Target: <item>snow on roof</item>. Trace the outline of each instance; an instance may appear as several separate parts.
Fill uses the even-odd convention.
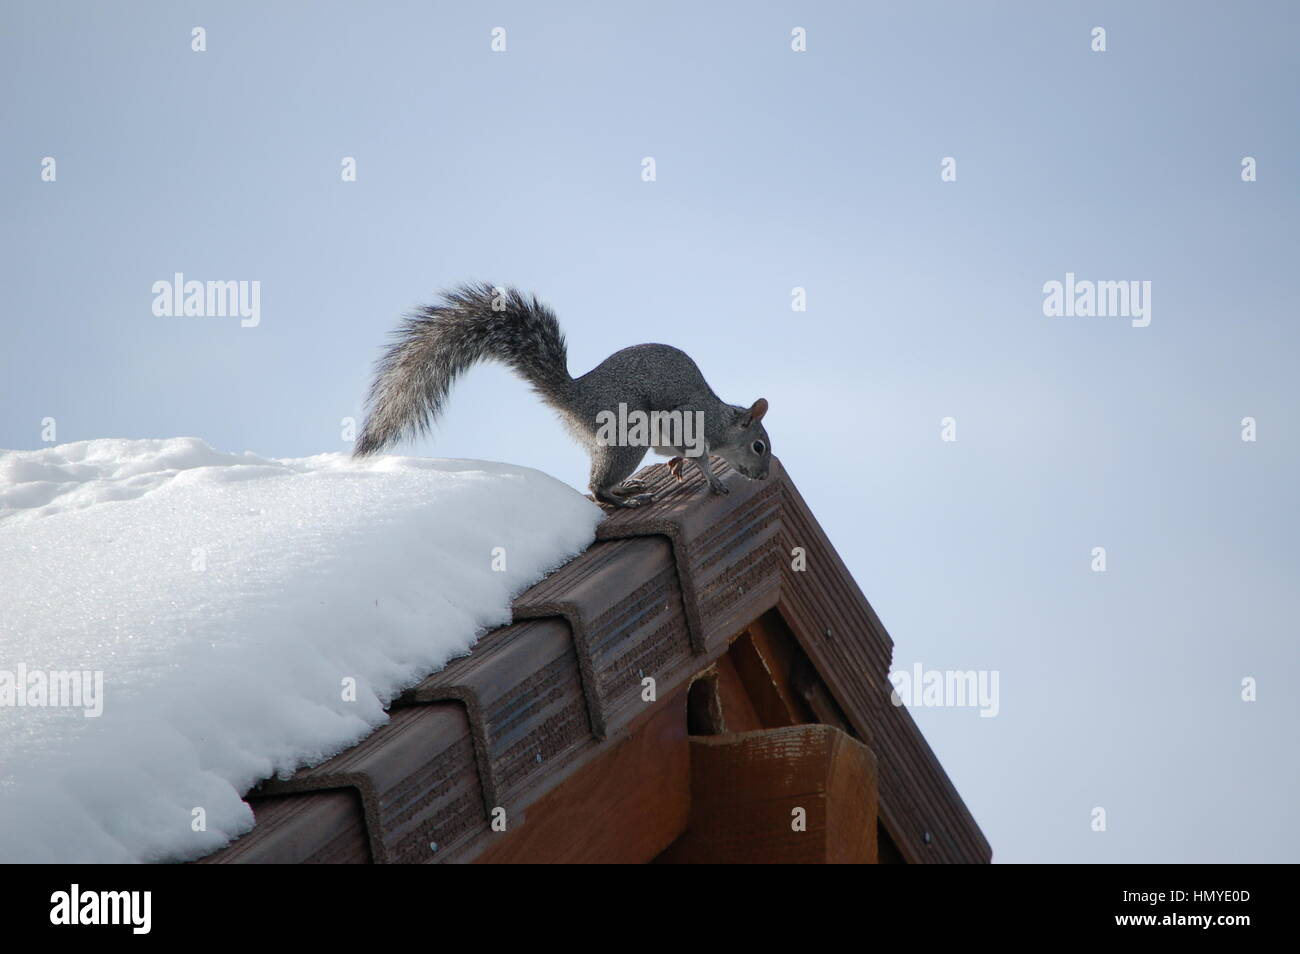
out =
[[[386,457],[357,462],[339,453],[284,460],[223,453],[192,437],[167,440],[92,440],[36,451],[0,452],[0,861],[180,861],[203,856],[252,826],[252,813],[240,796],[259,780],[315,763],[353,744],[387,719],[383,706],[400,691],[470,649],[479,633],[509,621],[512,596],[589,546],[603,514],[568,486],[534,470],[494,463]]]

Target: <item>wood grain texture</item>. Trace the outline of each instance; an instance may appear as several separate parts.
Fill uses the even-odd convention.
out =
[[[238,839],[225,849],[199,860],[199,864],[261,864],[372,863],[360,797],[355,789],[337,789],[255,799],[250,800],[255,814],[255,828],[263,834],[259,837]]]
[[[874,863],[876,859],[876,760],[868,748],[836,728],[822,725],[801,725],[722,736],[691,737],[691,814],[688,829],[659,860],[664,863]]]
[[[716,665],[717,685],[724,728],[727,733],[738,733],[763,728],[764,725],[736,670],[731,654],[729,653],[719,659]]]
[[[639,730],[570,776],[534,804],[512,830],[490,836],[490,845],[475,861],[480,863],[643,863],[652,860],[684,831],[690,814],[690,752],[686,730],[685,692],[659,706]]]

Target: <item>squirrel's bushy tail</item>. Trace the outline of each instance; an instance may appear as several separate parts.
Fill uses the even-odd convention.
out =
[[[402,438],[424,433],[438,416],[456,377],[480,360],[493,359],[502,362],[527,381],[546,403],[563,409],[572,380],[568,373],[566,344],[554,313],[534,296],[526,297],[513,288],[501,289],[482,283],[460,286],[442,295],[441,303],[422,307],[407,317],[395,333],[397,338],[379,361],[367,403],[367,418],[354,450],[354,457],[373,453]]]

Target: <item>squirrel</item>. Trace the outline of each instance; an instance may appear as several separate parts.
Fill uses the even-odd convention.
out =
[[[654,501],[656,494],[636,493],[646,485],[630,478],[651,445],[659,455],[671,456],[670,471],[681,481],[683,463],[690,460],[702,473],[713,495],[730,492],[709,467],[708,455],[717,455],[750,480],[767,478],[772,450],[762,422],[769,403],[760,397],[748,408],[725,403],[711,390],[694,361],[682,350],[663,344],[641,344],[618,351],[587,373],[573,379],[568,372],[566,342],[555,314],[534,295],[525,296],[517,290],[481,283],[463,285],[442,294],[440,303],[419,307],[393,332],[396,339],[378,361],[368,397],[366,419],[354,449],[354,458],[372,454],[404,437],[426,433],[441,412],[455,378],[480,360],[494,359],[506,365],[529,384],[540,399],[554,409],[591,455],[590,490],[595,500],[614,507],[637,507]],[[680,426],[668,440],[611,441],[606,425],[623,412],[641,412],[642,420],[657,412],[676,412],[697,424],[700,435],[692,443]]]

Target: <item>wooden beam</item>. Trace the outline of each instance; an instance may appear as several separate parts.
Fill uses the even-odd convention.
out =
[[[725,733],[738,733],[765,728],[736,670],[730,654],[720,657],[715,667],[717,680],[717,687]]]
[[[658,703],[652,714],[626,739],[573,774],[527,808],[524,818],[511,821],[512,830],[493,835],[488,848],[474,860],[478,863],[642,863],[651,861],[684,831],[690,815],[690,753],[686,725],[686,691]]]
[[[780,663],[771,653],[763,653],[764,648],[755,637],[755,629],[752,625],[732,642],[728,655],[764,728],[773,728],[792,725],[813,720],[805,717],[786,684],[788,670],[782,670]]]
[[[873,863],[877,860],[876,761],[869,748],[832,726],[812,724],[690,739],[692,802],[689,828],[658,861],[665,863]]]

